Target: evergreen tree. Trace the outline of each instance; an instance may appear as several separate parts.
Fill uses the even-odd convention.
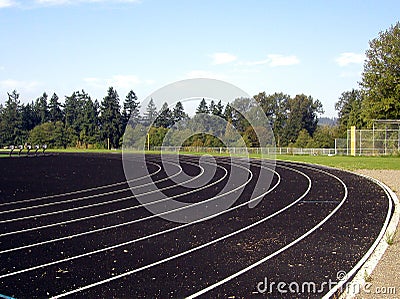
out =
[[[65,99],[64,115],[67,139],[69,145],[74,146],[80,146],[82,142],[81,136],[81,132],[84,121],[84,112],[83,108],[85,105],[86,101],[90,99],[90,97],[84,90],[80,91],[73,92],[73,94]]]
[[[99,117],[101,108],[99,103],[97,99],[93,102],[94,109],[96,112],[96,125],[99,129],[100,125],[100,121]]]
[[[233,118],[233,112],[234,110],[229,103],[225,106],[225,110],[223,114],[223,118],[228,122],[232,124]]]
[[[179,101],[178,101],[175,106],[173,110],[173,117],[174,123],[177,123],[184,120],[188,120],[189,117],[188,116],[185,112],[182,103]]]
[[[76,131],[76,133],[79,129],[78,122],[77,122],[80,111],[81,106],[79,101],[79,97],[77,96],[77,92],[73,92],[71,96],[66,96],[65,101],[64,115],[65,119],[65,125],[66,127],[70,127]]]
[[[21,107],[19,99],[19,95],[15,89],[12,93],[8,93],[8,99],[2,109],[2,112],[0,126],[0,142],[4,147],[4,145],[23,144],[24,142],[22,132],[22,118]]]
[[[200,103],[196,111],[196,114],[209,114],[210,111],[208,107],[207,103],[204,98],[203,98]]]
[[[87,149],[88,144],[95,144],[98,140],[99,135],[98,126],[98,112],[97,108],[98,104],[93,102],[90,97],[84,102],[82,113],[82,122],[80,130],[80,139],[84,144]]]
[[[106,143],[115,148],[119,148],[119,141],[122,134],[122,126],[119,99],[117,91],[112,87],[110,87],[106,96],[101,103],[100,114],[101,136]]]
[[[128,123],[133,127],[137,125],[139,123],[140,119],[140,106],[139,102],[135,93],[131,90],[126,97],[123,104],[122,121],[122,125],[124,129]]]
[[[220,99],[216,105],[214,101],[215,100],[212,100],[209,107],[209,112],[213,115],[221,117],[223,116],[223,110],[224,108]]]
[[[47,99],[48,101],[48,96],[45,91],[42,96],[37,99],[36,98],[35,107],[35,111],[37,115],[39,120],[39,124],[42,124],[48,121],[49,113]]]
[[[212,114],[217,116],[222,117],[223,115],[223,110],[224,108],[220,99],[216,105],[215,103],[213,107],[212,110],[210,105],[210,110]]]
[[[35,112],[34,108],[34,104],[33,102],[25,105],[22,105],[21,110],[22,126],[22,130],[26,134],[36,126],[40,123],[38,117]]]
[[[215,100],[211,100],[209,107],[209,113],[212,114],[213,114],[213,113],[216,109],[216,105],[214,101]]]
[[[172,112],[169,108],[167,103],[164,103],[154,123],[155,127],[159,127],[168,128],[172,127],[174,123],[173,113]]]
[[[59,103],[59,99],[56,93],[54,93],[51,98],[49,102],[48,109],[49,107],[49,120],[54,123],[58,121],[62,121],[63,119],[63,113],[61,104]]]
[[[144,120],[146,125],[147,126],[151,125],[155,120],[157,117],[157,108],[154,102],[153,98],[151,98],[146,108],[146,112],[144,116]]]

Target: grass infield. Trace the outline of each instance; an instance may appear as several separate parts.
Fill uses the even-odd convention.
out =
[[[400,170],[400,156],[355,156],[357,157],[349,156],[307,156],[279,155],[275,157],[278,160],[283,160],[301,162],[324,165],[338,168],[351,170],[362,169],[381,169]]]

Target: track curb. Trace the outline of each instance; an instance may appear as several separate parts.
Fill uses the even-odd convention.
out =
[[[349,170],[318,164],[313,164],[295,161],[285,160],[280,160],[294,163],[319,166],[325,168],[337,170],[349,173],[366,178],[380,186],[387,194],[389,199],[389,211],[384,225],[376,240],[367,252],[351,270],[347,274],[345,278],[337,283],[329,292],[322,297],[322,299],[336,298],[337,294],[342,299],[351,299],[358,295],[367,283],[365,280],[365,275],[369,276],[371,274],[382,258],[386,250],[389,246],[385,239],[386,234],[395,233],[400,219],[400,203],[396,194],[385,184],[377,179],[367,175],[361,174]]]
[[[340,290],[341,290],[339,298],[351,299],[358,295],[365,286],[367,282],[365,279],[366,274],[369,277],[382,258],[386,250],[389,246],[386,241],[385,237],[387,233],[393,233],[395,232],[400,219],[400,209],[399,200],[396,194],[384,183],[376,179],[366,175],[344,170],[350,173],[369,179],[384,189],[390,199],[387,220],[376,240],[365,255],[360,260],[356,265],[347,275],[346,279],[342,281],[334,288],[323,297],[323,299],[327,299],[332,297]]]

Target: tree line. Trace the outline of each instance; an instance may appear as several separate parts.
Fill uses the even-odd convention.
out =
[[[362,78],[358,88],[342,93],[335,105],[338,115],[338,125],[318,125],[319,115],[324,112],[321,102],[308,95],[300,94],[292,97],[283,93],[268,94],[262,91],[251,99],[244,98],[232,99],[232,103],[224,105],[219,101],[201,101],[193,117],[189,117],[180,101],[171,109],[166,102],[159,110],[151,98],[142,116],[140,112],[140,102],[132,89],[122,101],[114,88],[110,87],[101,102],[94,100],[84,90],[73,92],[71,96],[66,96],[62,104],[56,93],[50,97],[45,93],[30,103],[21,104],[16,90],[9,93],[4,105],[0,105],[0,147],[27,143],[36,144],[46,144],[52,148],[80,147],[87,148],[121,148],[124,131],[130,146],[137,146],[146,142],[147,129],[151,138],[147,142],[152,146],[160,146],[168,132],[175,124],[180,124],[182,135],[189,126],[201,126],[205,129],[209,124],[204,123],[204,115],[212,115],[224,120],[229,125],[214,134],[228,138],[234,128],[250,148],[260,146],[252,128],[244,115],[232,107],[239,107],[241,112],[248,110],[256,102],[262,109],[267,117],[272,128],[277,146],[314,147],[333,147],[335,138],[346,138],[347,130],[352,126],[359,128],[369,128],[375,119],[400,119],[400,21],[386,30],[381,32],[378,37],[369,42]],[[184,141],[184,146],[224,146],[220,138],[207,134],[198,133]]]
[[[134,136],[145,136],[148,129],[151,136],[151,146],[160,146],[168,130],[178,123],[182,124],[191,120],[197,124],[201,123],[200,115],[212,115],[223,119],[239,132],[249,147],[259,146],[249,123],[241,113],[232,107],[251,107],[251,101],[256,101],[266,114],[274,131],[278,146],[286,146],[295,144],[298,140],[304,143],[304,133],[310,138],[315,137],[316,146],[325,147],[331,146],[331,140],[325,140],[321,136],[326,133],[323,129],[318,127],[318,114],[323,112],[321,102],[303,94],[292,97],[281,93],[267,94],[262,92],[250,99],[244,98],[234,99],[232,105],[228,104],[224,106],[221,101],[211,101],[201,100],[194,116],[190,118],[184,110],[182,103],[178,102],[171,109],[166,102],[159,110],[151,98],[143,114],[140,113],[140,102],[132,89],[121,103],[120,97],[114,88],[110,87],[101,102],[92,99],[90,95],[83,90],[74,92],[70,96],[66,96],[63,104],[55,92],[50,98],[45,92],[34,101],[26,104],[21,104],[16,90],[8,94],[8,98],[4,105],[0,105],[0,143],[2,147],[27,143],[34,144],[46,144],[51,148],[65,148],[69,147],[88,148],[119,148],[122,144],[124,131],[128,135],[134,132],[142,132]],[[209,134],[198,134],[185,141],[184,146],[224,146],[221,140]],[[144,141],[136,140],[135,147]]]

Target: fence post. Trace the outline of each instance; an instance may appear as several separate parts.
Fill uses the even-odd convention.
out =
[[[373,144],[373,154],[375,157],[375,121],[373,124],[373,130],[372,134],[373,142],[372,140]]]
[[[351,154],[352,156],[356,156],[356,128],[355,126],[351,126],[351,138],[350,142],[351,148]]]
[[[400,153],[400,128],[399,126],[398,137],[398,150]]]
[[[337,138],[335,138],[335,145],[334,154],[337,155]]]
[[[385,155],[387,155],[387,125],[385,125]]]

